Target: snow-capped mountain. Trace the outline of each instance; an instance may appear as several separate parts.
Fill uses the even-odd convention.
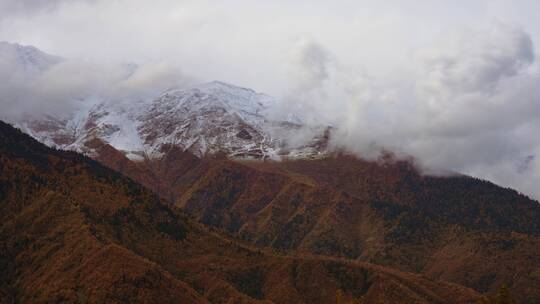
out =
[[[263,94],[259,94],[251,90],[232,86],[221,82],[211,82],[183,90],[173,90],[164,93],[151,103],[145,112],[138,116],[138,120],[143,122],[138,129],[144,144],[148,146],[153,154],[158,152],[163,144],[175,144],[200,156],[206,153],[214,153],[222,150],[232,156],[272,157],[276,154],[278,142],[266,131],[266,127],[271,125],[288,122],[273,122],[268,120],[265,112],[275,104],[275,100]]]
[[[14,43],[11,43],[0,41],[0,66],[3,70],[3,72],[16,73],[23,73],[29,76],[35,75],[37,73],[43,72],[52,66],[58,63],[62,60],[60,57],[49,55],[32,46],[25,46]]]
[[[170,89],[152,97],[121,99],[97,95],[73,101],[69,111],[55,114],[31,113],[14,118],[6,119],[45,144],[59,148],[79,151],[91,156],[95,152],[88,143],[97,138],[124,152],[131,159],[153,158],[158,157],[171,145],[187,150],[200,157],[220,152],[235,158],[261,158],[304,157],[317,155],[323,152],[328,136],[324,127],[308,127],[304,125],[301,115],[294,113],[281,114],[279,101],[267,95],[221,82],[216,81],[179,89]],[[33,47],[21,46],[16,44],[0,43],[0,61],[9,62],[21,69],[36,74],[41,73],[63,60],[59,57],[48,55]],[[136,70],[137,66],[132,65],[130,69]]]
[[[233,158],[269,158],[314,156],[322,152],[321,142],[326,140],[323,128],[308,128],[303,126],[300,118],[296,115],[288,115],[282,119],[270,114],[273,107],[279,106],[278,101],[271,97],[251,90],[219,82],[211,82],[183,89],[169,90],[150,100],[113,101],[99,102],[91,106],[81,102],[80,108],[66,118],[50,116],[38,117],[34,115],[17,122],[18,126],[42,142],[59,148],[79,151],[90,155],[94,152],[85,144],[95,138],[99,138],[125,153],[131,159],[159,157],[166,147],[174,145],[200,156],[222,152]],[[292,143],[286,139],[299,132],[308,132],[314,136],[298,143]]]

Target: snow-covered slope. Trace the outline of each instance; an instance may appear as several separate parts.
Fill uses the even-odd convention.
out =
[[[95,138],[103,140],[133,159],[159,157],[171,144],[200,156],[221,152],[235,158],[257,158],[310,157],[324,152],[328,135],[322,127],[305,127],[299,113],[287,113],[280,116],[279,101],[267,95],[221,82],[215,81],[181,89],[173,89],[163,92],[152,98],[121,100],[110,100],[90,98],[74,101],[70,113],[54,114],[28,113],[10,121],[26,132],[47,145],[82,152],[92,156],[94,152],[88,143]],[[14,44],[0,43],[0,61],[11,62],[20,69],[39,74],[60,61],[59,57],[48,55],[32,47],[24,47]]]
[[[152,154],[159,152],[163,144],[175,144],[198,155],[222,151],[234,156],[247,156],[262,157],[271,156],[276,153],[276,144],[270,135],[265,132],[265,125],[269,123],[264,112],[276,102],[264,94],[258,94],[251,90],[239,88],[219,82],[213,82],[183,90],[173,90],[164,93],[150,104],[146,110],[137,117],[140,124],[138,129],[144,143]]]
[[[169,145],[178,146],[199,156],[221,152],[235,158],[278,158],[286,156],[293,157],[311,157],[323,152],[321,141],[326,141],[323,128],[310,128],[304,127],[298,115],[286,115],[282,119],[269,114],[271,109],[279,106],[278,101],[264,94],[220,82],[211,82],[184,89],[169,90],[150,100],[112,101],[99,102],[91,106],[82,103],[78,110],[63,118],[50,116],[37,117],[33,115],[17,122],[18,126],[42,142],[59,148],[74,150],[92,155],[93,151],[85,144],[94,138],[103,140],[133,159],[159,157]],[[303,132],[313,137],[294,142],[290,142],[291,135]]]
[[[61,61],[60,57],[49,55],[32,46],[25,46],[13,43],[3,42],[0,41],[0,67],[5,70],[2,72],[17,73],[23,73],[29,76],[42,72]]]

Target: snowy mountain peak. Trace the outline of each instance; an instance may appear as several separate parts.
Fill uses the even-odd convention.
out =
[[[183,89],[167,91],[151,104],[150,108],[138,118],[146,123],[138,128],[145,145],[151,147],[152,154],[157,153],[162,145],[172,143],[201,156],[207,153],[226,152],[234,156],[242,156],[265,157],[275,154],[277,142],[265,130],[266,126],[272,123],[265,114],[266,109],[276,101],[270,97],[252,90],[238,87],[221,82],[211,82]]]
[[[175,89],[165,92],[161,97],[167,97],[174,96],[178,99],[179,98],[178,102],[193,101],[193,99],[202,104],[219,104],[237,110],[255,113],[264,109],[276,103],[276,99],[264,94],[255,92],[254,90],[240,87],[218,81],[212,81],[212,82],[200,84],[183,89]]]
[[[74,111],[50,115],[31,113],[10,121],[40,141],[58,148],[74,150],[91,155],[95,153],[90,142],[97,138],[124,152],[128,157],[135,159],[160,157],[165,149],[171,145],[179,147],[201,157],[208,154],[223,153],[235,158],[278,158],[292,156],[308,156],[322,152],[320,141],[326,141],[325,128],[308,128],[303,126],[302,115],[288,111],[280,111],[280,103],[274,98],[253,90],[236,86],[219,81],[213,81],[180,89],[170,89],[161,93],[154,97],[101,100],[99,95],[87,96],[70,104]],[[33,47],[2,42],[0,46],[0,70],[6,71],[15,62],[15,71],[31,72],[36,76],[63,59],[48,55]],[[133,66],[125,66],[128,72],[137,68]],[[310,129],[307,137],[305,128]],[[285,113],[280,116],[275,113]]]
[[[36,72],[43,72],[55,64],[59,63],[62,59],[60,57],[49,55],[32,46],[24,46],[19,44],[2,41],[0,44],[0,61],[3,67],[9,64],[13,68],[22,70],[29,73]]]
[[[312,139],[302,142],[291,142],[290,138],[296,138],[299,131],[306,132],[297,115],[288,114],[295,119],[276,119],[267,113],[279,104],[273,97],[250,90],[219,82],[211,82],[183,89],[169,90],[160,94],[157,98],[134,102],[117,102],[105,101],[92,105],[84,104],[67,118],[47,116],[40,119],[33,118],[18,122],[19,127],[39,140],[55,147],[79,151],[93,156],[93,149],[86,144],[97,138],[124,152],[130,158],[135,159],[160,157],[164,149],[172,144],[199,156],[221,152],[235,158],[253,158],[310,157],[323,152],[327,138],[324,127],[307,130]]]
[[[254,90],[233,85],[222,81],[215,80],[213,81],[201,84],[194,86],[200,89],[204,89],[216,91],[223,90],[239,90],[248,91],[252,93],[256,93]]]

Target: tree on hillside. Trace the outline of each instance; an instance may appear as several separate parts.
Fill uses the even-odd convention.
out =
[[[517,303],[514,298],[510,295],[509,289],[507,284],[502,284],[499,290],[496,295],[490,297],[486,297],[480,300],[479,304],[515,304]]]

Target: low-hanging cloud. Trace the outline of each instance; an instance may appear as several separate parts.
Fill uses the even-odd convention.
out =
[[[14,44],[2,43],[0,51],[4,50],[0,59],[0,108],[4,117],[14,117],[31,113],[36,115],[43,114],[68,114],[81,102],[91,103],[95,101],[127,101],[135,99],[143,99],[173,87],[180,87],[195,82],[192,78],[186,76],[176,66],[162,62],[151,63],[140,66],[133,64],[108,64],[50,56],[32,47],[27,47]]]
[[[510,27],[496,22],[488,29],[483,30],[467,29],[460,30],[443,37],[438,44],[419,52],[424,70],[424,86],[433,92],[446,93],[455,92],[459,94],[469,92],[494,90],[497,85],[503,78],[514,76],[519,73],[534,61],[534,51],[532,41],[528,34],[519,29]]]
[[[10,18],[16,16],[27,16],[44,11],[51,11],[57,8],[61,4],[70,1],[68,0],[2,0],[0,3],[0,23],[3,19]]]
[[[413,156],[428,173],[441,172],[449,169],[490,179],[496,182],[514,187],[537,198],[540,194],[536,186],[540,179],[540,174],[537,156],[540,151],[540,143],[535,139],[540,130],[540,74],[536,68],[533,43],[529,35],[520,28],[500,23],[494,23],[483,29],[463,29],[450,33],[442,39],[415,53],[407,74],[401,75],[399,86],[386,84],[384,80],[366,76],[364,72],[355,74],[346,68],[341,67],[323,47],[315,42],[301,42],[297,68],[301,70],[290,93],[293,102],[322,113],[318,118],[325,118],[326,122],[336,127],[333,145],[369,158],[377,157],[381,151],[389,150],[401,155]]]

